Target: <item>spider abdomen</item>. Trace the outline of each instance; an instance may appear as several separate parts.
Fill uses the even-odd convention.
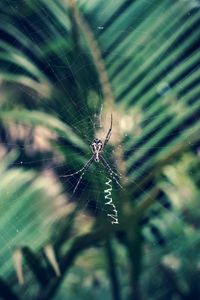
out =
[[[102,150],[103,146],[103,144],[101,140],[96,138],[91,145],[92,151],[94,154],[94,160],[97,162],[99,162],[99,156]]]

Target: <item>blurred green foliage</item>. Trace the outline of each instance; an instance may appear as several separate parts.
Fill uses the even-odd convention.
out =
[[[200,144],[200,105],[199,70],[200,6],[199,1],[146,0],[124,1],[48,0],[12,1],[0,2],[0,76],[1,80],[0,101],[0,166],[1,178],[0,185],[1,229],[0,244],[1,248],[0,263],[0,299],[104,299],[108,300],[141,299],[155,300],[176,299],[200,299],[200,259],[199,252],[200,236],[199,232]],[[111,112],[114,120],[111,140],[105,151],[106,158],[118,172],[122,173],[122,190],[113,182],[112,196],[119,215],[119,225],[111,225],[106,215],[103,193],[107,174],[93,164],[82,180],[76,193],[72,196],[72,190],[79,177],[65,179],[62,175],[78,171],[91,155],[89,144],[97,133],[97,116],[102,114],[103,134],[107,132]]]

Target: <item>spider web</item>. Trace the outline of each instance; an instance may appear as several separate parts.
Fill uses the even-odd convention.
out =
[[[43,211],[41,211],[41,204],[39,200],[40,208],[37,203],[33,204],[36,208],[34,214],[37,215],[37,225],[36,222],[36,218],[29,219],[28,223],[30,230],[32,229],[33,234],[29,234],[29,239],[24,239],[25,228],[23,227],[26,221],[21,221],[21,227],[19,221],[22,216],[20,210],[14,221],[18,220],[18,222],[13,222],[9,225],[10,229],[8,230],[2,230],[1,240],[2,260],[2,275],[12,272],[13,268],[11,260],[15,245],[31,245],[31,249],[38,249],[44,240],[44,235],[49,236],[49,231],[52,225],[52,221],[47,222],[43,221],[50,215],[52,214],[52,205],[46,202],[46,207],[43,205]],[[94,112],[89,111],[87,105],[82,106],[80,107],[76,105],[77,115],[69,125],[80,134],[80,138],[84,137],[88,144],[88,150],[87,157],[91,156],[91,151],[89,146],[93,137],[91,135],[91,127],[93,131],[97,121],[98,107],[94,104]],[[53,160],[53,167],[52,166],[52,158],[45,157],[43,154],[41,159],[31,159],[31,154],[28,161],[21,159],[12,166],[15,167],[22,166],[26,168],[37,168],[38,163],[39,164],[44,166],[43,175],[49,178],[54,177],[52,171],[54,167],[59,168],[62,166],[63,170],[63,175],[72,171],[69,167],[69,164],[57,152]],[[85,181],[83,180],[79,188],[80,198],[84,197],[84,192],[87,196],[84,205],[86,209],[90,200],[90,190],[94,194],[95,192],[95,198],[90,206],[94,214],[104,209],[101,207],[102,199],[102,192],[104,187],[97,186],[92,186],[89,181]],[[33,152],[34,143],[26,139],[24,144],[14,143],[5,145],[12,149],[25,149],[29,152]],[[59,65],[50,60],[45,62],[52,71],[53,72],[60,67],[65,75],[65,70],[68,71],[68,64],[66,60],[67,66]],[[94,168],[94,165],[88,172],[88,177],[93,176],[97,183],[99,177],[104,170],[101,168]],[[69,199],[78,178],[77,177],[70,181],[66,180],[69,188],[62,191],[67,194]],[[34,94],[20,85],[17,89],[18,93],[22,92],[34,100]],[[38,130],[38,133],[34,131],[34,139],[39,139],[38,145],[44,137],[44,133],[41,135],[42,130]],[[63,74],[63,78],[57,78],[60,88],[66,91],[66,95],[70,96],[63,84],[64,76]],[[83,160],[77,164],[76,159],[73,157],[69,158],[71,164],[76,163],[78,168],[81,167],[84,162]],[[8,1],[8,4],[11,8],[14,14],[18,8],[17,1],[15,5]],[[81,60],[79,65],[83,68],[87,68],[87,64]],[[34,227],[37,228],[38,237],[36,239]],[[62,110],[67,110],[67,103],[63,105]],[[88,116],[86,120],[81,119],[83,114]],[[47,103],[47,110],[54,112]],[[29,131],[30,126],[22,126]],[[19,130],[20,124],[16,125],[16,130]],[[79,133],[81,127],[84,128],[83,132]],[[82,214],[86,213],[83,206]],[[18,194],[15,194],[15,198],[18,199]],[[22,18],[27,18],[24,14]],[[44,15],[44,19],[49,16]],[[77,56],[77,60],[82,58]],[[77,74],[73,74],[74,79]],[[15,238],[10,238],[15,234]],[[62,209],[63,202],[61,202],[61,207]],[[54,141],[58,141],[56,137]],[[40,10],[39,5],[37,10]],[[31,35],[30,38],[34,40]],[[45,32],[45,28],[42,30]],[[101,96],[99,93],[99,99]],[[57,185],[56,182],[53,184]],[[49,212],[49,207],[51,208]]]
[[[66,159],[56,151],[55,158],[43,157],[37,160],[29,158],[29,161],[20,161],[16,163],[26,167],[30,165],[33,167],[43,163],[46,176],[52,176],[52,169],[62,170],[63,175],[69,174],[76,171],[72,165],[76,165],[78,171],[92,155],[90,145],[93,138],[98,136],[93,135],[101,122],[101,110],[103,101],[101,91],[97,89],[96,99],[89,108],[87,103],[80,105],[76,104],[69,92],[63,84],[66,78],[66,74],[70,68],[78,89],[81,89],[77,78],[80,70],[88,67],[87,63],[82,56],[76,55],[77,62],[69,62],[66,54],[60,53],[60,56],[66,61],[66,65],[57,63],[49,59],[44,62],[46,66],[56,75],[58,69],[62,70],[63,77],[56,78],[58,86],[61,90],[65,91],[69,101],[76,107],[77,113],[73,118],[69,125],[88,145],[88,151],[85,158],[77,162],[76,155],[78,149],[74,149],[74,154]],[[108,175],[100,164],[93,163],[87,171],[77,190],[78,199],[74,201],[79,201],[81,205],[83,200],[83,212],[88,209],[95,216],[101,213],[106,214],[104,194],[106,175]],[[125,127],[124,134],[124,145],[130,144],[130,132],[134,134],[139,134],[144,128],[152,126],[163,115],[164,123],[160,122],[157,126],[157,130],[162,135],[162,130],[169,122],[168,115],[162,109],[153,111],[150,105],[140,111],[140,106],[136,106],[135,111],[133,111],[133,122],[129,130],[129,114],[120,120],[122,129]],[[137,167],[141,164],[142,155],[148,148],[150,151],[148,155],[153,157],[153,152],[159,148],[165,150],[171,146],[167,145],[162,145],[154,146],[148,143],[144,144],[136,143],[132,154],[135,160],[135,171],[131,178],[132,185],[136,185],[136,179],[142,172],[142,168]],[[108,38],[106,53],[112,45],[108,37],[104,37],[103,31],[108,25],[109,17],[106,13],[106,9],[112,9],[117,15],[117,8],[122,1],[109,2],[108,8],[99,3],[100,13],[97,15],[95,31],[99,32],[100,40],[103,44],[104,39]],[[161,203],[157,203],[158,209],[162,211],[161,215],[168,218],[178,229],[177,237],[173,241],[175,246],[182,242],[181,228],[184,221],[184,217],[168,208]],[[116,74],[117,69],[112,68],[109,72],[117,95],[123,95],[124,87],[119,84],[122,79],[127,80],[126,73],[121,77]],[[154,82],[154,87],[156,88],[162,99],[171,93],[173,98],[173,89],[168,81],[163,81],[159,83]],[[68,195],[70,202],[73,190],[81,174],[77,174],[76,176],[62,179],[67,185],[63,192]],[[149,227],[147,227],[144,232],[151,242],[151,249],[147,253],[145,258],[148,264],[149,260],[154,256],[158,246],[158,242],[149,233]],[[18,13],[18,3],[24,1],[6,1],[14,14]],[[5,230],[1,237],[3,244],[7,244],[5,250],[10,249],[10,239]],[[120,56],[120,49],[124,49],[122,37],[116,44],[116,52],[115,57]],[[151,32],[152,38],[156,40],[152,46],[152,56],[155,48],[159,49],[160,46],[154,32]],[[31,98],[35,96],[28,90],[19,85],[18,92],[21,90]],[[181,131],[178,127],[168,134],[168,139],[174,137]],[[153,6],[154,1],[142,1],[146,4],[145,13]],[[27,140],[25,145],[21,145],[21,149],[34,147],[32,141],[28,144]],[[149,33],[138,27],[138,34],[145,37]],[[43,11],[43,16],[44,20],[53,18],[47,11]],[[68,103],[63,103],[60,112],[64,111],[68,111]],[[34,133],[35,139],[42,140],[40,131]],[[159,216],[149,223],[160,225]],[[89,5],[93,5],[84,1],[81,4],[85,11]],[[111,55],[107,60],[108,68],[113,62],[113,58]],[[74,72],[71,66],[78,62],[79,68]],[[36,43],[35,32],[32,32],[29,37]],[[58,147],[66,147],[55,137],[54,141],[58,143]],[[123,146],[121,142],[116,148],[112,148],[113,152],[117,152],[119,148]],[[55,113],[47,101],[47,111]],[[105,155],[106,159],[110,157],[109,151],[105,148]],[[106,111],[106,119],[109,120],[111,112]],[[96,84],[92,80],[88,79],[88,85],[92,85]],[[18,143],[13,143],[10,147],[20,147]],[[177,111],[181,111],[181,104],[176,106]],[[116,135],[115,128],[113,125],[112,136]],[[48,28],[41,28],[41,32],[45,33]],[[117,185],[113,185],[114,192],[118,190]],[[36,24],[38,20],[30,21],[32,25]],[[140,191],[148,196],[148,191],[142,190]],[[157,132],[153,132],[152,139],[156,136]],[[104,180],[100,182],[99,180],[104,174]],[[103,126],[106,133],[109,127]],[[120,28],[120,21],[119,24],[119,32],[125,30]],[[131,26],[126,33],[132,32]],[[23,18],[29,18],[23,12]],[[134,46],[140,46],[140,40],[136,45]],[[103,140],[105,135],[99,137]],[[110,36],[113,34],[110,28]],[[170,48],[166,53],[166,55],[170,52]],[[198,2],[192,1],[193,5]],[[37,10],[41,9],[38,4]],[[42,229],[39,234],[43,235]],[[61,114],[57,116],[62,119]],[[115,157],[112,162],[115,164]],[[82,116],[87,116],[83,120]],[[127,157],[130,155],[125,153]]]
[[[59,85],[59,88],[65,92],[69,99],[68,101],[74,105],[77,111],[77,114],[69,125],[76,133],[88,143],[88,152],[85,157],[90,158],[92,153],[89,147],[93,138],[95,137],[95,131],[98,127],[102,127],[101,120],[98,115],[102,113],[102,97],[100,89],[97,91],[99,95],[95,95],[97,99],[92,102],[90,109],[88,108],[88,104],[86,103],[81,106],[77,105],[63,83],[66,77],[65,73],[70,70],[72,72],[72,76],[77,86],[77,90],[81,89],[77,78],[78,68],[77,73],[72,71],[72,67],[75,63],[75,61],[69,62],[67,56],[60,53],[60,56],[64,58],[66,66],[57,64],[59,63],[45,59],[45,63],[50,70],[55,74],[58,69],[62,69],[63,76],[61,78],[56,76],[56,79]],[[95,215],[97,210],[103,210],[102,200],[100,203],[98,200],[102,195],[104,188],[103,186],[99,187],[98,180],[102,173],[106,173],[103,167],[98,165],[92,165],[87,173],[95,179],[96,185],[92,184],[90,187],[90,181],[85,181],[83,177],[77,190],[80,194],[79,196],[84,199],[84,193],[86,192],[88,198],[90,191],[93,191],[97,200],[92,200],[92,210],[96,206],[94,213]],[[57,168],[63,167],[63,176],[72,172],[76,172],[76,170],[72,169],[66,161],[60,163],[60,158],[59,155],[54,159]],[[64,179],[69,185],[66,191],[69,195],[72,194],[73,190],[77,183],[81,174],[73,177]],[[48,167],[48,158],[45,158],[38,160],[21,161],[16,164],[24,165],[30,165],[44,162],[46,171],[52,167]],[[80,60],[80,68],[88,68],[82,56],[77,55],[76,60]],[[19,86],[19,90],[21,90],[33,98],[33,97],[29,90],[23,88],[23,86]],[[29,37],[34,43],[38,43],[35,37],[35,30],[33,34],[29,33]],[[77,167],[79,170],[85,164],[85,160],[82,160]],[[67,110],[67,103],[62,104],[61,112]],[[18,6],[13,6],[9,4],[14,13],[18,10]],[[68,158],[71,164],[75,163],[76,158],[72,157]],[[27,140],[26,143],[22,148],[28,148],[29,146]],[[47,111],[54,112],[47,104]],[[44,12],[43,18],[48,18],[45,10]],[[86,200],[86,208],[90,200]],[[88,117],[81,118],[82,114]],[[57,117],[63,119],[61,114]],[[23,15],[23,19],[26,19],[26,15]],[[37,137],[37,133],[34,133],[34,137]],[[32,142],[29,148],[33,147]],[[102,134],[102,140],[105,138]],[[105,148],[105,157],[107,152]],[[94,198],[94,197],[91,192],[91,197]],[[35,21],[34,22],[30,23],[35,25]],[[87,85],[91,85],[89,81]],[[81,132],[80,128],[84,128]],[[65,147],[72,147],[68,145]],[[39,6],[37,10],[40,10]],[[45,28],[42,30],[45,32]]]

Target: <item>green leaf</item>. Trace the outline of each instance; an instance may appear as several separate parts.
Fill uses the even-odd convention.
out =
[[[37,126],[43,126],[49,129],[54,133],[56,133],[58,137],[60,137],[64,138],[74,145],[76,145],[83,150],[86,150],[87,148],[83,141],[74,133],[70,127],[57,118],[49,114],[43,112],[35,111],[30,111],[22,109],[23,110],[16,110],[4,111],[0,113],[0,119],[6,122],[6,121],[13,122],[20,122],[26,125]]]

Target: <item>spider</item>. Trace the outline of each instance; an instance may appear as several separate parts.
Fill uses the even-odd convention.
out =
[[[114,172],[111,167],[103,156],[102,154],[105,147],[109,141],[111,136],[112,128],[112,113],[111,115],[111,120],[110,127],[107,134],[105,139],[104,142],[97,138],[94,139],[90,146],[93,154],[91,158],[87,161],[81,169],[75,172],[70,174],[64,175],[61,177],[68,177],[73,176],[79,173],[81,173],[81,174],[77,183],[73,191],[73,195],[74,194],[78,187],[85,173],[89,168],[94,161],[97,163],[101,163],[118,185],[122,188],[122,187],[118,181],[117,178],[121,178],[121,176]]]

